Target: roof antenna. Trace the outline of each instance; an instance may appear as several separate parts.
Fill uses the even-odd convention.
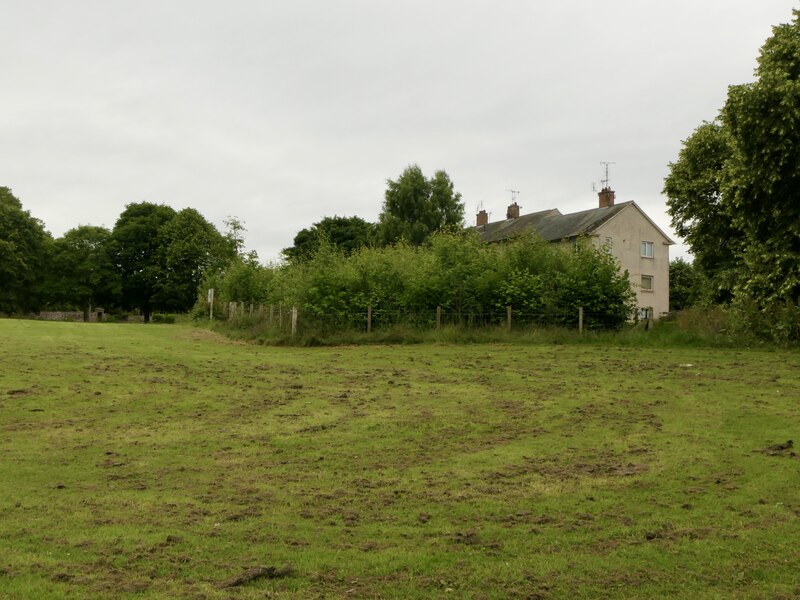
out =
[[[609,184],[610,180],[609,175],[609,165],[617,164],[614,162],[605,162],[601,161],[600,164],[604,167],[604,171],[605,177],[601,180],[602,188],[604,189],[609,188]]]
[[[517,195],[521,192],[518,190],[508,189],[507,191],[511,192],[512,198],[512,203],[516,203],[517,197]]]

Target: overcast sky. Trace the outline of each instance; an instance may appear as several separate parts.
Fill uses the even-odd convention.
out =
[[[634,200],[674,239],[660,189],[684,139],[704,120],[712,120],[723,105],[728,85],[752,81],[758,52],[774,25],[790,21],[797,1],[783,0],[425,0],[292,0],[46,1],[0,0],[0,180],[55,237],[82,223],[112,227],[127,203],[145,201],[197,209],[222,230],[226,216],[239,217],[248,229],[246,245],[266,261],[275,260],[299,230],[331,215],[378,219],[386,183],[414,162],[428,175],[445,168],[463,197],[470,225],[480,203],[493,221],[504,218],[513,188],[524,213],[552,207],[569,213],[598,206],[591,186],[603,177],[601,161],[611,161],[610,176],[619,201]],[[678,243],[671,255],[684,255],[687,249]]]

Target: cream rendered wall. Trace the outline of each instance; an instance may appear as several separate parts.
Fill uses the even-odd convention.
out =
[[[670,242],[640,211],[635,205],[631,204],[595,231],[596,238],[592,242],[599,246],[603,244],[606,238],[612,238],[611,252],[618,259],[623,270],[628,270],[633,289],[636,293],[638,307],[643,308],[652,307],[655,319],[669,311],[669,248]],[[653,258],[645,258],[641,256],[641,241],[653,241]],[[653,291],[641,290],[641,275],[649,275],[653,277]]]

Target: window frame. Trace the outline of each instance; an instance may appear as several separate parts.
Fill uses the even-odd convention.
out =
[[[654,290],[654,275],[649,275],[641,274],[640,277],[640,287],[641,291],[646,292],[652,293]],[[645,287],[644,283],[645,279],[649,280],[649,287]]]
[[[640,246],[640,254],[642,258],[654,259],[654,250],[655,246],[654,242],[650,241],[642,240]],[[649,254],[647,253],[649,249]]]

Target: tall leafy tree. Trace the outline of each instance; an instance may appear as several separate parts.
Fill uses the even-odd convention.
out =
[[[175,214],[173,218],[162,225],[158,232],[158,251],[157,260],[160,271],[156,284],[154,299],[155,305],[164,310],[183,312],[189,310],[197,299],[198,287],[209,271],[219,271],[236,256],[236,248],[229,238],[224,236],[195,209],[187,208]]]
[[[294,238],[292,247],[287,248],[282,251],[283,255],[291,261],[306,260],[314,255],[323,241],[328,243],[347,254],[369,245],[374,240],[376,226],[356,216],[350,217],[344,217],[334,216],[325,218],[311,226],[298,232]]]
[[[60,307],[77,307],[87,312],[90,306],[100,306],[109,307],[120,303],[121,279],[113,260],[110,247],[111,233],[107,228],[88,225],[83,225],[70,230],[54,242],[49,281],[49,301],[52,305]]]
[[[724,193],[731,205],[733,222],[744,234],[746,241],[744,260],[749,273],[741,285],[746,294],[763,303],[786,298],[796,303],[800,298],[800,10],[795,9],[793,22],[773,27],[773,34],[762,47],[754,83],[729,87],[727,101],[720,115],[731,139],[732,158],[726,163]]]
[[[379,238],[385,245],[404,240],[414,245],[422,244],[433,232],[463,226],[464,208],[460,193],[456,192],[452,182],[446,172],[442,170],[436,172],[432,178],[427,179],[418,165],[414,164],[406,168],[397,180],[388,179],[383,207],[378,224]]]
[[[163,238],[160,234],[162,227],[174,219],[176,214],[171,207],[145,202],[128,204],[118,219],[112,232],[112,248],[113,256],[121,277],[123,305],[129,308],[139,308],[148,322],[157,300],[157,294],[163,287],[161,281],[164,276],[160,261],[162,253],[159,248]]]
[[[722,192],[726,163],[730,160],[732,153],[728,132],[719,121],[702,123],[684,142],[677,161],[669,164],[670,172],[665,181],[664,187],[669,213],[676,231],[690,246],[695,257],[694,267],[707,276],[713,288],[711,295],[714,300],[721,302],[730,300],[740,266],[742,249],[744,242],[743,233],[733,222],[730,202],[726,202]]]
[[[697,305],[707,297],[706,282],[702,274],[694,263],[690,263],[681,258],[677,258],[669,264],[669,303],[671,310],[680,310]]]
[[[43,288],[51,247],[52,239],[41,221],[31,216],[29,211],[23,210],[21,203],[7,187],[0,187],[0,312],[6,313],[23,312],[39,309],[43,302]]]
[[[776,301],[800,302],[800,11],[794,10],[794,21],[773,28],[773,34],[761,48],[755,82],[730,87],[718,122],[702,124],[686,142],[677,162],[671,165],[664,189],[676,229],[685,236],[698,260],[698,265],[723,291],[727,286],[735,298],[754,300],[760,307]]]

